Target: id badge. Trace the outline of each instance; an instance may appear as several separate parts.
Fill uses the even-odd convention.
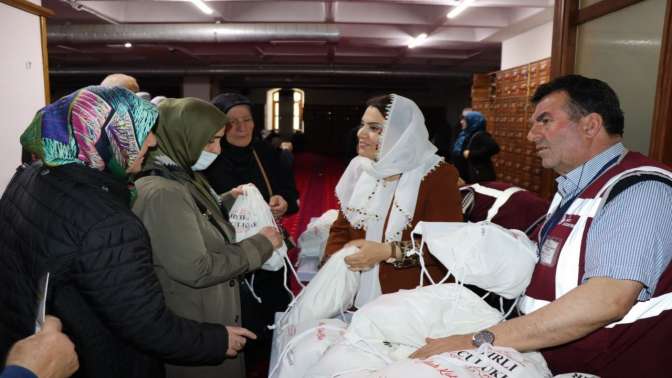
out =
[[[548,237],[545,241],[540,250],[540,263],[545,266],[552,267],[556,264],[558,255],[562,244],[560,240],[552,237]]]

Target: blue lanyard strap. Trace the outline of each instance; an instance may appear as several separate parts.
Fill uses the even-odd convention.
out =
[[[620,154],[610,160],[603,166],[600,169],[590,181],[586,185],[583,189],[555,210],[544,224],[540,232],[540,238],[538,246],[539,250],[546,240],[551,229],[552,229],[559,223],[571,205],[589,185],[611,166],[618,161],[621,156]]]

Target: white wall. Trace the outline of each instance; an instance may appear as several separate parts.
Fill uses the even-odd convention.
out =
[[[501,70],[507,69],[550,57],[551,52],[553,29],[553,23],[549,22],[541,25],[502,42],[501,65]]]
[[[20,161],[21,148],[19,142],[19,137],[31,121],[36,111],[45,106],[45,99],[40,27],[39,17],[0,2],[0,51],[2,51],[0,75],[0,113],[2,117],[0,124],[0,149],[3,157],[0,161],[0,194],[4,190]]]
[[[209,76],[185,76],[183,80],[183,97],[192,97],[199,98],[203,100],[209,101],[211,97],[211,84]]]

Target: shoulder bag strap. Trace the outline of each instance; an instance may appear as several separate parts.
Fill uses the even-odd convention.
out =
[[[254,156],[259,168],[261,172],[267,188],[269,194],[269,198],[273,196],[273,193],[272,188],[269,181],[264,168],[254,148],[252,148],[252,152]]]

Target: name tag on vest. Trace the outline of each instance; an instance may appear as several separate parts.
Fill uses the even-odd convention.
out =
[[[551,267],[556,264],[560,248],[562,245],[561,240],[554,237],[548,237],[542,246],[540,250],[540,264]]]
[[[569,228],[573,228],[577,223],[579,219],[579,215],[573,214],[565,214],[559,223],[560,226],[568,227]]]

